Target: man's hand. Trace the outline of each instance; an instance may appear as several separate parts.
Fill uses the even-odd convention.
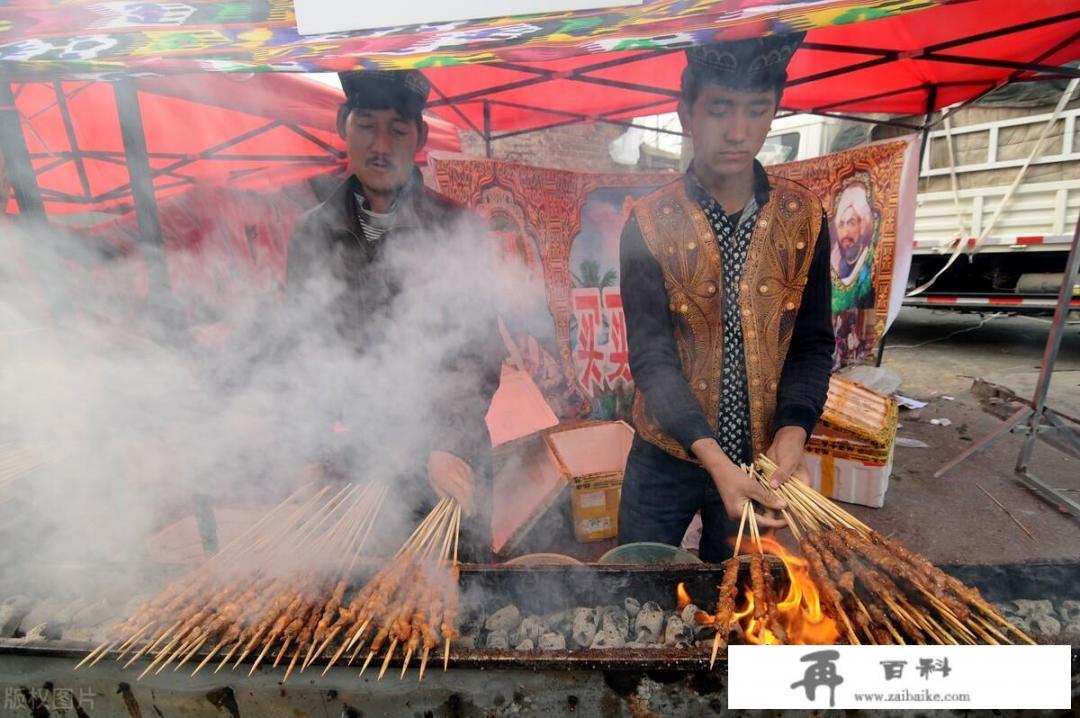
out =
[[[775,489],[794,476],[805,484],[811,483],[809,473],[804,464],[804,449],[807,438],[806,432],[803,428],[794,426],[786,426],[780,428],[776,433],[772,443],[765,453],[778,467],[770,481],[770,485]]]
[[[786,502],[769,492],[754,479],[729,459],[714,439],[704,438],[695,442],[690,448],[709,473],[723,501],[725,510],[729,517],[736,520],[741,517],[746,501],[753,500],[767,508],[778,510],[786,508]],[[786,526],[786,522],[782,519],[757,515],[757,522],[759,526],[767,528],[780,528]]]
[[[474,486],[472,469],[465,461],[453,454],[442,451],[432,451],[429,456],[427,465],[429,481],[440,497],[449,497],[455,499],[467,515],[471,515],[473,510],[473,496]]]

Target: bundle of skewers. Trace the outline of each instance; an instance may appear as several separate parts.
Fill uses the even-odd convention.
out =
[[[379,652],[384,653],[377,679],[382,679],[395,654],[404,657],[399,678],[404,678],[413,657],[420,656],[418,680],[422,680],[431,654],[441,647],[444,671],[448,665],[452,641],[457,637],[456,624],[458,609],[458,542],[462,508],[451,499],[443,499],[413,533],[391,562],[353,596],[352,600],[340,609],[337,620],[330,626],[316,653],[316,657],[331,649],[324,675],[349,652],[348,665],[353,664],[366,646],[367,653],[360,672],[362,677]]]
[[[787,481],[774,491],[769,484],[777,465],[763,455],[747,471],[772,493],[784,499],[788,507],[782,512],[807,562],[810,575],[820,591],[824,610],[835,620],[848,644],[989,644],[1036,643],[972,588],[932,564],[929,560],[877,532],[821,494],[797,480]],[[734,619],[740,561],[738,554],[743,529],[741,524],[735,556],[726,563],[719,591],[718,609],[712,621],[717,628],[712,661],[725,641]],[[767,621],[775,603],[761,550],[750,561],[750,574],[755,603],[755,617]],[[750,520],[752,540],[760,547],[755,520]],[[748,501],[742,519],[755,516]]]
[[[139,677],[196,662],[192,676],[216,661],[215,673],[228,665],[233,671],[252,656],[248,676],[265,663],[286,666],[283,682],[299,667],[301,673],[330,650],[333,657],[327,670],[351,648],[350,664],[370,638],[368,664],[389,639],[380,679],[397,647],[406,653],[405,668],[414,654],[423,653],[421,676],[432,650],[443,645],[446,666],[457,613],[457,548],[461,511],[454,501],[443,499],[406,541],[390,563],[346,602],[357,565],[387,495],[386,485],[349,485],[329,497],[327,487],[300,502],[303,489],[284,501],[197,570],[191,572],[142,605],[131,618],[113,627],[107,639],[75,668],[95,664],[112,652],[125,669],[144,657],[150,661]]]
[[[716,612],[712,615],[701,613],[696,620],[703,625],[711,625],[716,631],[711,651],[710,668],[714,666],[720,648],[725,646],[731,631],[737,621],[736,605],[742,561],[740,550],[743,544],[744,533],[749,525],[752,543],[758,550],[749,557],[749,587],[754,599],[750,619],[761,623],[776,635],[781,643],[785,637],[776,619],[777,596],[772,573],[766,561],[759,529],[752,504],[748,501],[744,504],[732,557],[725,561],[718,597]]]

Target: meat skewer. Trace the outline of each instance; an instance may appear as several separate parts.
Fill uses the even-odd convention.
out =
[[[734,610],[737,591],[737,585],[740,569],[740,561],[737,555],[730,558],[725,562],[724,571],[719,589],[716,613],[714,622],[716,633],[714,638],[710,660],[710,670],[714,666],[718,651],[722,644],[726,645],[728,635]]]

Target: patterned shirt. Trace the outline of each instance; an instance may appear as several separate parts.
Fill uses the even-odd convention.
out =
[[[752,197],[747,205],[739,212],[729,215],[692,175],[692,195],[702,209],[711,227],[720,251],[723,293],[721,314],[723,343],[722,377],[716,438],[727,456],[736,464],[750,463],[752,458],[749,397],[745,364],[745,352],[740,305],[740,285],[758,211],[756,200]]]

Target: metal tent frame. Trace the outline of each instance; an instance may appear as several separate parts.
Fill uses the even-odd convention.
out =
[[[964,461],[979,453],[995,441],[1023,424],[1027,424],[1027,434],[1018,456],[1015,471],[1019,480],[1043,499],[1071,513],[1075,518],[1080,519],[1080,502],[1047,483],[1031,471],[1031,463],[1036,443],[1042,433],[1053,431],[1062,440],[1063,448],[1080,459],[1080,435],[1063,417],[1048,406],[1049,391],[1067,320],[1070,311],[1075,279],[1080,268],[1080,218],[1078,218],[1065,271],[1066,280],[1062,283],[1041,363],[1039,378],[1030,405],[1025,405],[987,434],[936,472],[933,478],[940,478]]]

